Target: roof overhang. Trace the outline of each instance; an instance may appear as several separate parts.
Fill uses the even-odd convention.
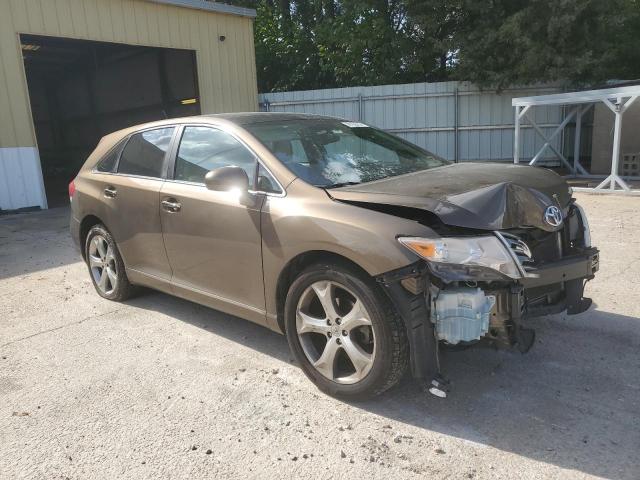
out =
[[[597,102],[607,100],[614,100],[618,98],[625,98],[629,97],[640,96],[640,85],[621,87],[564,93],[526,97],[512,98],[512,106],[560,105],[571,105]]]
[[[256,10],[248,8],[234,6],[218,2],[201,0],[146,0],[155,3],[164,4],[193,9],[211,12],[235,15],[251,18],[256,18]]]

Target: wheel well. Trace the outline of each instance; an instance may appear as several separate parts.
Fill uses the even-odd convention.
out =
[[[310,251],[298,255],[289,261],[280,273],[277,284],[276,291],[276,298],[277,318],[278,324],[282,332],[285,332],[284,313],[284,307],[288,291],[291,285],[300,273],[310,266],[319,263],[329,263],[333,265],[339,265],[352,270],[356,273],[365,275],[370,278],[370,275],[359,265],[348,258],[332,252],[324,251]]]
[[[88,215],[83,218],[80,227],[80,238],[79,238],[82,257],[86,260],[85,255],[85,246],[86,238],[91,228],[96,225],[103,223],[99,218],[93,215]]]

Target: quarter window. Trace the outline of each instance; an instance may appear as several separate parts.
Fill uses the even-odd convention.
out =
[[[184,129],[176,161],[174,178],[177,180],[200,183],[204,183],[204,177],[208,171],[225,166],[238,166],[245,170],[249,179],[249,188],[253,190],[257,161],[255,156],[241,143],[228,133],[214,128],[189,126]]]
[[[275,180],[267,170],[260,164],[258,167],[258,177],[257,186],[256,190],[267,193],[282,193],[280,188]]]
[[[166,128],[145,131],[132,136],[125,147],[120,158],[118,169],[118,173],[163,178],[164,162],[166,153],[170,145],[174,127]]]
[[[115,169],[119,155],[122,150],[122,144],[120,144],[115,147],[105,156],[100,161],[95,169],[100,172],[113,172]]]

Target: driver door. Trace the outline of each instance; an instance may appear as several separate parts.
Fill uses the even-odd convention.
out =
[[[208,126],[187,125],[182,129],[174,166],[160,192],[160,213],[164,242],[172,273],[172,287],[177,295],[259,323],[265,324],[265,309],[261,249],[260,212],[265,197],[261,194],[240,195],[236,192],[209,191],[204,184],[204,175],[210,170],[224,166],[235,165],[244,168],[250,180],[250,190],[254,189],[257,165],[257,160],[254,154],[230,133]]]

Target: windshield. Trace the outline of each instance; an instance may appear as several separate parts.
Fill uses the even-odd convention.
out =
[[[395,176],[446,165],[450,163],[395,136],[361,123],[322,118],[316,119],[295,119],[282,121],[260,122],[243,126],[256,137],[294,174],[312,185],[328,188],[373,181],[388,177]]]

